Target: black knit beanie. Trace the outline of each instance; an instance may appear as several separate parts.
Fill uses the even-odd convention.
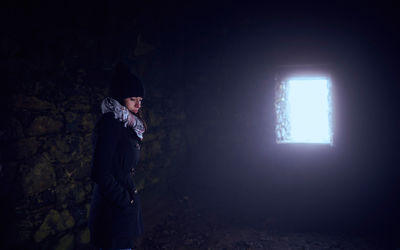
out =
[[[118,63],[113,74],[109,93],[110,97],[118,101],[122,104],[123,98],[134,97],[140,97],[144,98],[145,93],[144,88],[141,82],[135,75],[131,73],[127,65],[123,63]]]

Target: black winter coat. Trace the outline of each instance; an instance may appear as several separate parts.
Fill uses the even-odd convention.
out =
[[[132,173],[139,159],[140,145],[140,140],[136,135],[133,129],[124,127],[123,123],[115,118],[113,113],[106,113],[100,119],[96,126],[94,133],[94,151],[91,176],[94,182],[94,186],[89,219],[89,226],[92,244],[97,247],[106,248],[133,248],[135,238],[143,232],[143,227],[140,202],[132,175]]]

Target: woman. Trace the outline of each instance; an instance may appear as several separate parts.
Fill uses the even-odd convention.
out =
[[[134,241],[143,231],[140,202],[133,178],[134,169],[139,159],[140,146],[146,127],[144,122],[140,115],[139,111],[144,94],[144,89],[139,79],[134,76],[125,65],[119,64],[113,76],[110,92],[110,96],[104,99],[101,105],[103,116],[99,119],[94,132],[94,151],[91,177],[94,182],[94,186],[89,219],[89,225],[92,245],[102,249],[133,249]]]

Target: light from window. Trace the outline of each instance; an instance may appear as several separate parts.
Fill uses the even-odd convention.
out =
[[[284,80],[280,83],[277,92],[275,105],[277,117],[276,133],[277,137],[277,143],[311,143],[332,144],[331,99],[331,84],[328,77],[320,76],[302,77],[291,77]]]

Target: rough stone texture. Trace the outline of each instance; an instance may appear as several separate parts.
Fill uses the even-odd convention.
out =
[[[81,132],[90,131],[92,131],[94,129],[95,125],[95,123],[97,116],[93,114],[85,114],[82,116],[81,125]]]
[[[50,134],[56,133],[61,131],[63,124],[61,121],[59,121],[47,116],[39,116],[34,119],[31,124],[27,131],[27,134],[31,136],[36,136]]]
[[[51,81],[40,81],[31,85],[20,84],[19,94],[10,96],[9,103],[12,103],[14,112],[0,130],[1,142],[7,146],[1,159],[7,162],[1,163],[0,176],[8,181],[3,181],[4,195],[11,196],[5,190],[16,190],[14,210],[15,215],[13,236],[6,245],[23,249],[29,247],[40,249],[87,249],[90,241],[90,236],[87,226],[92,188],[90,177],[90,169],[92,157],[92,133],[96,122],[100,116],[100,102],[107,96],[106,85],[91,86],[82,72],[72,70],[73,63],[64,62],[61,67],[55,66],[50,69],[63,75],[56,84],[57,76]],[[176,148],[185,149],[184,136],[179,134],[179,124],[184,122],[186,115],[176,107],[179,103],[164,103],[162,97],[164,91],[158,90],[159,86],[156,84],[147,86],[147,102],[143,108],[143,113],[149,128],[142,146],[141,155],[136,177],[137,188],[143,192],[162,189],[169,180],[168,173],[173,173],[178,163],[165,158],[172,157],[183,157]],[[88,73],[87,76],[99,74],[110,74],[110,69],[103,69],[99,72]],[[137,65],[136,71],[145,72],[145,67]],[[146,46],[138,49],[141,54],[147,51]],[[176,106],[168,110],[165,105]],[[152,93],[161,97],[153,99]]]
[[[41,145],[41,142],[35,137],[27,137],[29,138],[24,138],[16,141],[10,145],[10,154],[6,157],[15,157],[15,159],[20,160],[29,158],[35,155]]]
[[[42,100],[34,96],[30,96],[18,95],[14,97],[13,102],[15,104],[14,108],[18,110],[24,110],[24,109],[32,111],[50,111],[55,109],[55,105],[51,103],[44,100]]]
[[[3,226],[10,231],[11,237],[5,237],[4,249],[88,249],[89,233],[87,227],[93,183],[90,178],[90,170],[92,158],[92,143],[93,129],[101,114],[100,103],[107,95],[107,89],[111,79],[112,70],[116,63],[122,59],[130,63],[132,71],[142,79],[146,89],[146,96],[142,109],[144,117],[148,125],[148,130],[145,135],[135,179],[139,190],[150,193],[163,189],[183,158],[186,138],[179,134],[179,128],[185,122],[186,116],[183,103],[176,98],[179,92],[168,87],[168,81],[175,80],[160,73],[164,70],[162,64],[163,56],[159,49],[160,41],[151,38],[142,32],[143,28],[122,20],[112,21],[104,26],[116,31],[112,35],[104,33],[90,33],[86,29],[75,28],[67,32],[58,26],[40,34],[33,34],[29,41],[8,37],[2,40],[1,53],[6,56],[6,63],[0,65],[7,75],[5,105],[7,112],[4,122],[0,125],[0,140],[2,148],[0,155],[0,178],[2,198],[9,200],[9,214],[3,214],[4,218],[12,218]],[[135,16],[129,13],[129,19]],[[168,159],[173,156],[175,160]]]
[[[87,187],[83,186],[83,183],[77,182],[73,181],[75,182],[70,183],[62,184],[57,185],[56,190],[57,201],[59,204],[70,203],[75,204],[83,202],[87,198],[88,194],[91,190],[91,188],[90,184],[87,184]]]
[[[66,234],[68,235],[63,236],[59,241],[55,248],[55,250],[70,250],[74,249],[74,242],[75,238],[74,235],[70,234]]]
[[[76,121],[78,119],[79,115],[78,113],[70,112],[66,112],[64,113],[65,117],[67,123],[72,123]]]
[[[56,177],[53,166],[48,153],[43,153],[36,161],[32,169],[24,176],[23,181],[23,185],[24,193],[27,195],[35,194],[44,191],[48,188],[54,186],[56,183]]]
[[[65,210],[60,213],[56,210],[51,209],[53,210],[50,210],[43,223],[35,233],[34,235],[34,239],[36,242],[40,242],[46,238],[47,236],[61,232],[74,226],[75,222],[74,218],[71,216],[67,210]]]
[[[66,110],[79,112],[90,112],[92,108],[90,102],[86,96],[73,96],[70,98],[61,105],[66,109]]]
[[[85,228],[84,230],[80,232],[79,236],[79,240],[81,244],[88,244],[90,241],[90,232],[88,228]]]

